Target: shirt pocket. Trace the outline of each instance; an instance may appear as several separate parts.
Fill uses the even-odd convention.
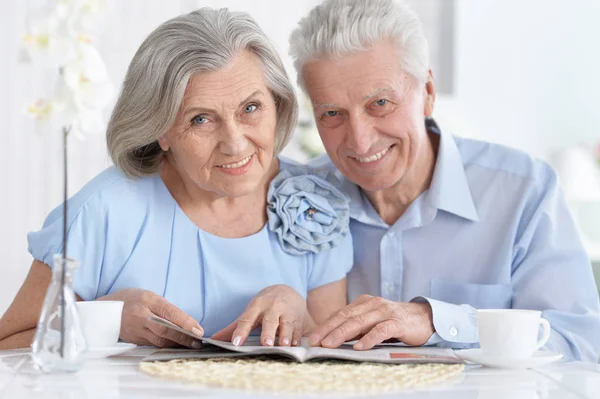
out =
[[[462,283],[449,280],[437,279],[431,279],[431,298],[437,300],[458,305],[467,304],[472,306],[477,309],[502,309],[511,307],[512,297],[512,285],[508,284],[484,284]]]

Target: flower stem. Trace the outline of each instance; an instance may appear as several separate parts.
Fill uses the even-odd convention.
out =
[[[66,303],[65,296],[65,285],[67,261],[67,210],[68,188],[68,179],[67,166],[68,168],[67,138],[71,128],[70,126],[65,126],[62,128],[63,138],[63,172],[64,176],[63,207],[63,255],[61,275],[60,297],[61,315],[61,332],[60,349],[61,357],[64,358],[65,335],[66,331],[65,326],[65,307]]]

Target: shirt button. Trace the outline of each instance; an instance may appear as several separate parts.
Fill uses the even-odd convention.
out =
[[[449,330],[449,334],[454,337],[455,336],[456,336],[458,332],[456,328],[453,325]]]
[[[393,231],[388,231],[387,234],[388,237],[393,238],[395,236],[395,232]]]

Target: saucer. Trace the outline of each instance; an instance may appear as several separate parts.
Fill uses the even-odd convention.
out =
[[[104,358],[117,355],[128,351],[136,347],[138,345],[130,343],[120,342],[112,346],[106,347],[102,347],[88,348],[86,355],[86,359],[97,359]]]
[[[523,359],[512,359],[500,357],[496,357],[484,356],[482,349],[467,349],[465,350],[456,350],[455,354],[464,360],[475,363],[494,368],[515,369],[526,369],[536,367],[557,361],[561,359],[564,355],[554,352],[538,350],[529,358]]]

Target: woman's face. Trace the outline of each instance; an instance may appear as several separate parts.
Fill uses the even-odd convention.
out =
[[[276,124],[276,105],[264,79],[264,74],[259,60],[252,52],[244,51],[238,55],[226,66],[214,72],[204,72],[193,76],[188,83],[184,97],[173,126],[159,140],[160,147],[167,152],[167,161],[173,165],[186,185],[193,183],[196,187],[214,197],[236,197],[249,194],[256,190],[270,170],[273,158]]]

